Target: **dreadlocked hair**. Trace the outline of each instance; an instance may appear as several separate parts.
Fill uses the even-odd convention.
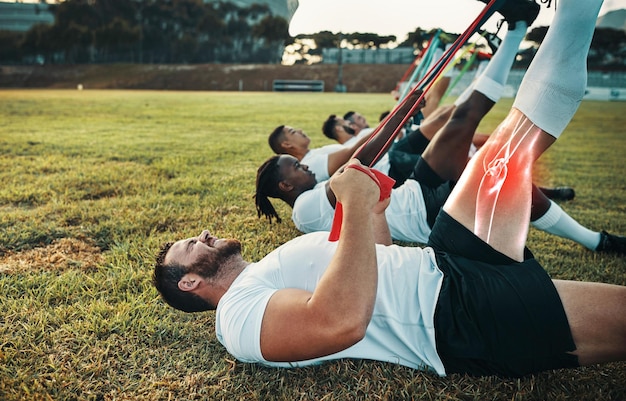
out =
[[[256,194],[254,195],[257,212],[258,217],[265,216],[269,221],[271,223],[274,217],[279,224],[282,221],[268,197],[279,198],[278,186],[281,179],[278,166],[279,155],[273,156],[262,164],[257,171],[256,184]]]

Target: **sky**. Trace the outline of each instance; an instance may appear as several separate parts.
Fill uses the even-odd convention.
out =
[[[417,27],[427,30],[434,28],[442,28],[445,32],[462,33],[474,20],[486,5],[476,0],[299,0],[299,6],[291,21],[289,31],[290,35],[309,34],[327,30],[335,33],[344,32],[376,33],[380,35],[395,35],[401,42],[409,32],[414,32]],[[532,27],[549,25],[554,15],[554,6],[560,6],[560,0],[553,0],[549,9],[542,4],[540,14]],[[626,8],[626,0],[605,0],[600,15],[612,10]],[[484,26],[488,31],[495,32],[499,14],[495,13]]]

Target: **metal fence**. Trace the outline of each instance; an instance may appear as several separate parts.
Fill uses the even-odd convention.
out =
[[[587,92],[586,99],[601,100],[626,100],[626,72],[611,72],[591,71],[588,73]],[[509,75],[504,95],[503,97],[514,97],[516,94],[526,70],[512,70]],[[475,77],[475,72],[471,71],[464,75],[450,92],[450,96],[458,96],[471,82]]]

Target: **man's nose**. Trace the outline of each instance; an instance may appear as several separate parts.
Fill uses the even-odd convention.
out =
[[[210,237],[211,236],[209,231],[204,229],[198,237],[198,241],[205,243],[207,243]]]

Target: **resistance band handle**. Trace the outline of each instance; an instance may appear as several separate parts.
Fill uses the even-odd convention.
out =
[[[385,200],[391,196],[391,192],[395,183],[394,179],[375,169],[371,169],[357,164],[351,164],[345,167],[347,168],[354,168],[366,174],[376,183],[379,188],[379,201]],[[335,211],[329,237],[329,241],[334,242],[339,239],[342,224],[343,214],[343,208],[341,202],[336,202]]]

